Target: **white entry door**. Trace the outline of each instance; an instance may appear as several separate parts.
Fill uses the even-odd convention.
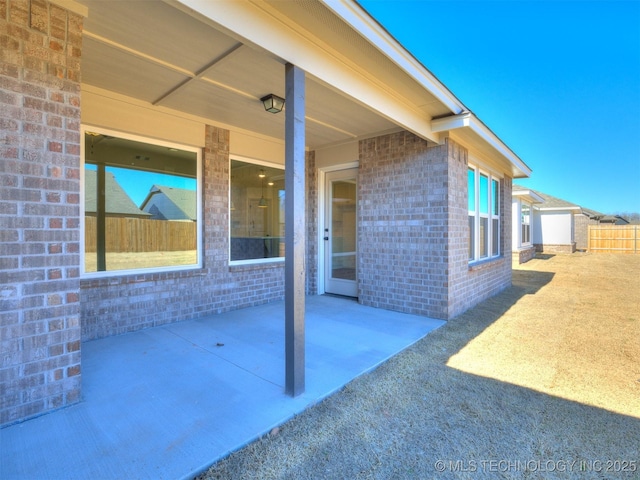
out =
[[[356,220],[357,206],[357,169],[343,170],[326,173],[324,241],[325,262],[325,292],[334,294],[357,297],[357,224]]]

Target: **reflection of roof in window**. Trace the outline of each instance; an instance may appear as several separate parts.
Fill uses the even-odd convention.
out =
[[[140,210],[116,180],[115,176],[110,172],[105,172],[106,210],[106,215],[119,215],[124,216],[128,215],[141,216],[148,216],[150,215]],[[94,170],[85,169],[85,212],[90,213],[97,213],[97,172]]]
[[[153,185],[149,193],[141,205],[141,210],[150,211],[151,206],[147,206],[154,196],[161,195],[165,197],[171,203],[173,208],[176,208],[182,212],[184,218],[188,218],[192,220],[197,220],[197,213],[196,192],[192,190],[163,186]],[[167,219],[177,219],[176,215],[168,211],[161,211],[160,214]],[[156,204],[155,207],[161,210],[163,205]]]

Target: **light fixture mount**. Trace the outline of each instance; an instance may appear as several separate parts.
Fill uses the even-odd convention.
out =
[[[270,94],[260,98],[266,111],[272,113],[277,113],[281,112],[284,106],[285,99],[274,94]]]

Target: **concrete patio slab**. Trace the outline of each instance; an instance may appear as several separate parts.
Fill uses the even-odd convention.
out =
[[[339,389],[356,377],[372,369],[442,325],[442,321],[362,306],[353,300],[326,296],[307,297],[306,314],[306,392],[294,399],[284,394],[284,302],[279,302],[83,343],[83,399],[79,404],[0,430],[0,479],[168,479],[191,478],[214,462],[255,439]]]

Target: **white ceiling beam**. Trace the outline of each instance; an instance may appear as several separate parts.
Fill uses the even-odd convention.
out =
[[[392,91],[378,80],[373,73],[364,70],[353,60],[336,51],[321,40],[280,14],[266,3],[249,1],[212,2],[208,0],[173,0],[172,5],[206,22],[243,42],[252,44],[255,48],[267,51],[284,63],[290,62],[325,84],[353,99],[366,108],[425,139],[437,142],[439,137],[431,131],[430,118],[416,106],[412,104],[398,92]]]
[[[233,56],[243,45],[242,43],[238,43],[214,59],[189,78],[170,89],[151,104],[156,105],[161,104],[176,93],[182,90],[191,83],[202,78],[215,67],[219,65],[223,61]]]

